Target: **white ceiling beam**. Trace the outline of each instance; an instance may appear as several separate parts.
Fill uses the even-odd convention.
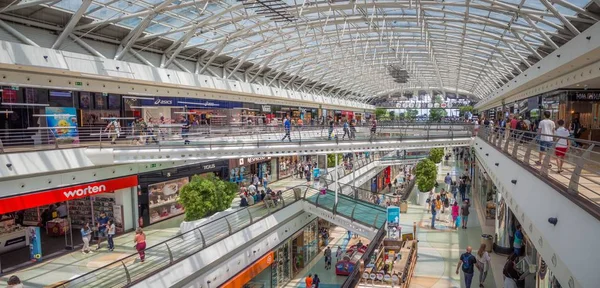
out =
[[[575,35],[579,35],[580,31],[568,20],[550,3],[546,0],[539,0],[549,11],[565,25],[565,27]]]
[[[2,20],[0,20],[0,27],[1,27],[15,37],[25,44],[27,44],[36,47],[40,47],[39,45],[8,24]]]
[[[62,43],[72,32],[76,24],[77,24],[92,2],[92,0],[82,0],[82,3],[72,16],[70,17],[69,21],[62,31],[59,36],[51,47],[53,49],[59,49]]]

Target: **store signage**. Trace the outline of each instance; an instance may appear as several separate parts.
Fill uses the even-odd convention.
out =
[[[574,99],[576,101],[600,101],[600,92],[597,92],[593,93],[576,93]]]
[[[2,214],[51,204],[81,198],[95,194],[111,192],[115,190],[137,186],[138,184],[138,180],[137,176],[129,176],[126,177],[97,182],[55,189],[47,191],[23,195],[0,199],[0,214]]]
[[[166,100],[168,99],[161,99],[159,98],[154,100],[154,105],[171,105],[173,104],[173,100],[170,99]]]
[[[269,105],[262,105],[262,112],[271,112],[271,106]]]
[[[190,109],[199,108],[209,107],[214,108],[234,108],[242,106],[240,102],[234,102],[214,100],[208,100],[192,98],[174,97],[155,97],[152,99],[144,99],[140,101],[142,106],[164,106],[181,107],[186,106]]]
[[[248,164],[250,164],[267,160],[269,160],[272,158],[270,157],[248,157],[250,158],[246,158],[247,165]],[[241,160],[240,164],[242,165],[243,163]]]
[[[84,188],[80,188],[68,191],[63,192],[64,196],[68,199],[75,198],[79,198],[98,193],[102,193],[106,192],[106,185],[96,185],[92,186],[88,186]]]
[[[251,281],[258,275],[267,268],[273,264],[274,256],[274,251],[267,252],[268,253],[238,274],[225,283],[218,287],[225,288],[235,288],[244,287],[247,283]]]
[[[208,170],[216,168],[216,164],[213,163],[213,164],[204,165],[203,168],[204,170]]]

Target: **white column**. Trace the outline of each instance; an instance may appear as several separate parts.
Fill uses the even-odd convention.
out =
[[[134,225],[137,218],[134,216],[137,215],[137,206],[134,206],[134,197],[137,198],[137,187],[127,188],[121,189],[114,191],[115,201],[116,205],[122,206],[123,212],[123,227],[125,231],[127,231],[135,228],[138,225]]]
[[[339,182],[339,178],[337,169],[338,165],[338,161],[337,154],[338,153],[334,154],[335,162],[335,188],[336,186],[335,193],[335,204],[339,203],[338,202],[338,198]]]

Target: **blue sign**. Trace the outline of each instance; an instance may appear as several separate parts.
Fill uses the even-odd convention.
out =
[[[399,226],[400,214],[400,208],[395,206],[390,206],[388,207],[387,208],[387,217],[388,227],[397,227]]]
[[[181,107],[186,106],[190,109],[207,109],[220,108],[218,109],[237,108],[242,107],[242,102],[234,102],[214,100],[209,100],[192,98],[172,97],[155,97],[152,100],[148,99],[141,99],[141,106],[160,106]]]
[[[26,233],[28,233],[30,252],[30,260],[33,261],[38,262],[42,261],[41,237],[40,227],[27,227],[27,229]]]

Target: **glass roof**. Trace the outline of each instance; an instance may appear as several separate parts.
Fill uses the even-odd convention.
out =
[[[335,96],[354,98],[368,98],[390,91],[423,88],[469,93],[481,97],[486,96],[580,32],[581,27],[586,27],[598,21],[600,17],[585,10],[590,0],[523,0],[435,1],[389,0],[348,2],[344,1],[278,0],[272,1],[250,0],[243,1],[228,0],[92,0],[82,16],[93,20],[78,24],[74,30],[93,31],[112,24],[132,30],[125,38],[138,46],[149,45],[159,38],[174,42],[164,51],[170,65],[182,51],[196,50],[209,52],[192,52],[185,55],[215,54],[237,58],[227,62],[227,69],[237,71],[239,61],[252,63],[254,69],[263,71],[268,67],[271,78],[283,71],[284,78],[311,84],[313,92],[320,91],[323,84],[337,88],[324,91],[345,91]],[[49,3],[50,7],[75,13],[81,6],[82,0],[62,0]],[[387,73],[390,67],[406,70],[409,76],[406,83],[398,83]]]

